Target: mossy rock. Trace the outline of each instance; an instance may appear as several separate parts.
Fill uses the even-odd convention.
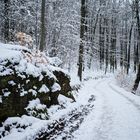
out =
[[[61,86],[61,89],[60,94],[64,95],[66,97],[70,98],[75,101],[75,99],[71,92],[72,90],[71,86],[70,85],[70,77],[68,75],[61,71],[54,71],[53,73],[56,77],[60,86]]]
[[[11,68],[13,72],[11,74],[4,76],[0,76],[0,95],[2,98],[2,103],[0,103],[0,122],[1,122],[8,118],[6,117],[18,116],[22,116],[23,114],[27,114],[26,110],[25,109],[28,105],[31,100],[38,98],[40,99],[41,104],[45,104],[48,108],[49,106],[58,104],[58,98],[59,94],[61,94],[65,96],[74,100],[74,97],[70,93],[71,89],[70,82],[70,77],[61,71],[55,71],[52,73],[56,76],[57,80],[54,78],[49,77],[46,72],[42,72],[38,77],[34,77],[33,75],[28,75],[24,72],[21,73],[15,70],[15,65],[17,65],[18,64],[13,65],[8,61],[6,64],[6,66]],[[54,84],[54,83],[58,83],[60,85],[61,89],[60,91],[53,92],[52,93],[51,88]],[[40,93],[39,90],[42,86],[43,84],[47,86],[50,91],[46,93]],[[11,93],[9,95],[5,96],[5,94],[4,90]],[[35,95],[31,92],[28,91],[33,90],[36,92],[36,95]],[[24,91],[28,92],[25,94],[20,94]],[[42,76],[42,78],[40,81],[40,76]],[[13,84],[10,82],[11,80],[13,83]]]

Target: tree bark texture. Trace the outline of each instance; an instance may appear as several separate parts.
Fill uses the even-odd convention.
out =
[[[45,6],[46,0],[42,0],[41,9],[41,31],[40,35],[41,33],[40,38],[40,51],[43,51],[45,47],[45,42],[46,44],[45,39]]]
[[[10,8],[9,10],[10,4],[10,0],[4,0],[4,14],[5,18],[4,25],[4,38],[6,42],[9,42],[10,39],[8,38],[10,37],[9,32],[9,12]]]
[[[82,77],[83,65],[84,61],[83,63],[84,59],[83,61],[84,47],[84,39],[85,35],[84,37],[85,31],[85,27],[86,19],[85,21],[86,13],[86,9],[85,4],[86,0],[81,0],[81,18],[80,33],[80,40],[79,53],[78,68],[78,74],[80,81],[82,81]]]
[[[138,70],[136,78],[135,83],[133,87],[133,88],[134,94],[137,89],[139,84],[140,78],[140,63],[138,69]]]

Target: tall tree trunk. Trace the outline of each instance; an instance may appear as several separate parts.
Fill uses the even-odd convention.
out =
[[[137,23],[138,31],[138,43],[137,52],[136,53],[138,54],[137,58],[138,60],[137,61],[139,62],[139,54],[140,40],[140,23],[139,10],[139,0],[135,0],[136,14]]]
[[[110,70],[114,72],[115,69],[117,69],[117,65],[116,54],[116,20],[113,16],[112,18],[112,22],[111,33],[111,46],[109,47],[111,47],[110,62]]]
[[[42,0],[41,9],[41,29],[40,33],[41,31],[40,36],[40,49],[39,47],[40,51],[43,51],[45,47],[45,42],[46,44],[45,39],[45,6],[46,0]]]
[[[139,61],[139,47],[137,42],[136,48],[135,57],[135,63],[136,61],[135,65],[136,63],[136,68],[137,68]]]
[[[139,43],[140,37],[140,24],[139,11],[139,0],[135,0],[135,5],[136,11],[135,9],[136,13],[137,24],[138,30],[138,47],[140,47],[140,41]],[[133,91],[134,94],[137,89],[139,84],[140,78],[140,63],[138,69],[138,70],[135,82],[133,89],[134,93]],[[138,51],[138,50],[137,49],[137,51]]]
[[[121,39],[120,44],[120,66],[123,67],[123,41]]]
[[[105,23],[106,27],[106,45],[105,58],[105,75],[107,72],[109,61],[109,32],[110,34],[109,29],[109,21],[107,18]]]
[[[140,23],[139,10],[139,0],[135,0],[136,15],[137,22],[138,32],[138,36],[140,40]]]
[[[126,21],[123,20],[121,24],[122,26],[121,25],[121,30],[120,43],[120,66],[122,70],[125,66],[125,53],[127,49],[127,43],[126,39],[127,41],[126,30],[127,26],[126,25]]]
[[[137,29],[135,29],[134,32],[134,40],[135,38],[134,43],[134,72],[136,72],[138,64],[139,59],[138,56],[139,58],[139,54],[138,50],[139,52],[138,45],[138,36]]]
[[[38,14],[39,6],[39,2],[40,1],[36,0],[36,9],[35,7],[36,12],[35,19],[36,20],[35,23],[36,21],[35,28],[35,39],[36,49],[38,50],[39,49],[38,46],[39,48],[38,44],[39,46],[38,42],[39,44],[38,40],[39,42],[38,33]]]
[[[83,61],[84,48],[84,39],[85,35],[84,37],[85,30],[85,26],[86,20],[85,22],[86,13],[86,9],[85,5],[86,1],[85,0],[81,0],[81,18],[80,33],[80,40],[79,53],[78,68],[78,75],[80,79],[81,82],[82,80],[82,75],[84,60]]]
[[[5,18],[4,27],[4,38],[5,42],[9,42],[10,38],[9,31],[10,26],[9,28],[9,14],[10,10],[9,12],[10,8],[9,10],[10,6],[10,0],[4,0],[4,14]]]
[[[139,84],[140,78],[140,63],[138,69],[138,70],[136,78],[135,83],[133,87],[133,91],[132,91],[134,94],[137,89]]]
[[[130,65],[130,57],[131,43],[131,39],[133,26],[133,24],[132,22],[129,34],[129,41],[128,52],[127,65],[127,75],[129,73]]]
[[[136,67],[137,63],[136,56],[136,42],[134,45],[134,72],[136,72]]]
[[[127,56],[128,50],[128,43],[127,45],[128,41],[128,22],[126,18],[125,23],[125,35],[124,48],[124,67],[126,72],[127,68],[127,58],[128,54]],[[126,17],[127,17],[127,16],[126,15]]]
[[[99,39],[100,53],[100,68],[101,70],[104,63],[104,46],[105,48],[104,44],[105,40],[104,36],[105,38],[105,33],[104,20],[105,20],[104,17],[103,18],[100,14],[99,28]]]
[[[123,24],[122,26],[120,40],[120,67],[123,68],[124,64],[124,47],[123,49],[124,45],[124,40],[122,39],[124,30],[123,28]]]

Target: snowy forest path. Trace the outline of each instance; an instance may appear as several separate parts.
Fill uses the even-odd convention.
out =
[[[140,136],[140,125],[139,121],[140,115],[140,105],[131,98],[131,95],[129,98],[129,95],[125,95],[125,91],[124,94],[122,89],[122,91],[112,82],[112,78],[107,78],[100,81],[99,80],[98,84],[94,85],[94,93],[96,101],[95,102],[95,106],[92,112],[87,118],[76,133],[74,134],[76,135],[75,140],[85,139],[92,140],[139,140]],[[90,131],[86,129],[91,129]],[[87,121],[91,120],[90,121],[90,122]]]
[[[140,104],[139,104],[132,99],[128,96],[124,94],[124,93],[117,90],[111,83],[110,81],[108,84],[110,88],[111,89],[115,92],[119,94],[123,97],[127,99],[125,100],[127,100],[131,103],[132,103],[133,106],[137,108],[137,111],[138,109],[140,113]]]

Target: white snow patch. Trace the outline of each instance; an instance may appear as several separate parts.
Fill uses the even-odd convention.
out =
[[[23,88],[20,93],[20,96],[24,96],[24,95],[28,94],[28,92],[23,90]]]
[[[62,105],[66,107],[67,106],[72,102],[73,102],[73,100],[64,96],[60,94],[58,97],[58,101],[60,105]]]
[[[13,86],[17,84],[12,80],[7,82],[9,83],[9,84]]]
[[[42,93],[48,93],[49,91],[48,87],[44,84],[43,84],[41,88],[39,90],[40,93],[44,92]]]
[[[42,109],[46,108],[46,105],[43,105],[41,104],[39,99],[37,97],[37,99],[30,101],[29,102],[28,107],[27,105],[26,109],[34,109],[34,108],[38,109]]]
[[[32,95],[36,96],[37,95],[37,91],[36,91],[32,89],[31,89],[27,91],[32,93]]]
[[[6,92],[4,92],[4,96],[7,97],[12,93],[8,91]]]
[[[2,96],[0,94],[0,103],[2,103]]]
[[[52,93],[53,92],[60,91],[61,89],[60,85],[58,83],[54,83],[52,87],[51,88]]]

